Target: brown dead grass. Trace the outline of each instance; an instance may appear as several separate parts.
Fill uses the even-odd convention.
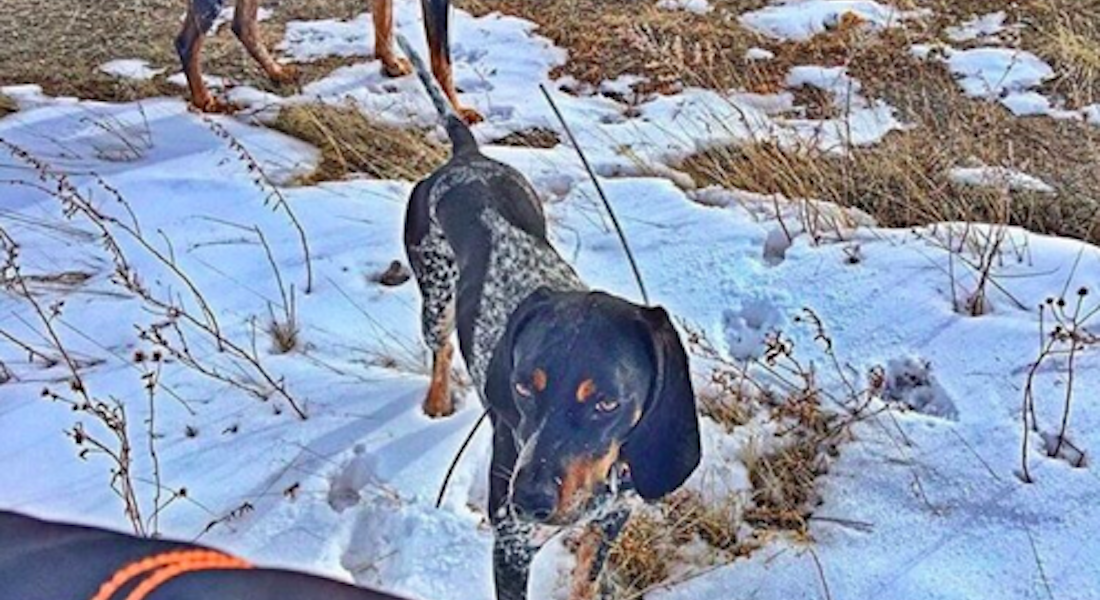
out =
[[[613,547],[608,559],[609,573],[617,599],[636,599],[655,587],[670,583],[670,567],[681,561],[677,551],[684,545],[699,541],[714,551],[722,554],[722,560],[729,561],[748,554],[759,545],[756,537],[744,540],[738,539],[739,508],[732,498],[724,502],[708,502],[697,493],[682,489],[672,495],[657,507],[640,511],[633,516]]]
[[[173,45],[186,5],[185,0],[74,0],[45,4],[37,0],[4,0],[0,15],[0,37],[4,47],[0,55],[0,85],[35,83],[41,85],[46,93],[112,101],[126,101],[157,95],[182,95],[185,91],[166,82],[163,76],[148,82],[123,81],[98,71],[98,65],[116,58],[137,58],[146,60],[154,67],[168,69],[168,73],[179,72],[180,66]],[[264,40],[270,46],[282,38],[286,22],[294,19],[347,18],[368,10],[368,0],[269,0],[262,5],[274,10],[273,18],[260,24]],[[288,91],[269,82],[226,26],[210,37],[204,49],[204,64],[207,72],[225,75],[274,92]],[[316,67],[331,67],[323,64],[303,67],[305,83],[316,78]]]
[[[930,5],[940,16],[936,21],[937,28],[956,23],[971,17],[996,11],[1005,11],[1008,25],[1020,25],[1019,39],[1020,47],[1038,55],[1053,66],[1058,75],[1048,86],[1048,90],[1065,98],[1069,107],[1079,107],[1100,102],[1100,0],[1024,0],[1008,3],[996,0],[937,0]]]
[[[1100,129],[1080,123],[1040,118],[1017,118],[998,104],[966,98],[943,65],[919,60],[907,53],[911,43],[926,39],[927,33],[896,30],[877,35],[845,40],[844,44],[823,43],[834,52],[832,64],[845,64],[870,97],[883,99],[898,109],[900,118],[917,126],[908,131],[894,133],[873,147],[853,149],[848,156],[829,155],[811,148],[782,149],[767,143],[708,150],[689,159],[683,166],[701,184],[711,183],[763,193],[778,193],[791,198],[815,198],[862,209],[887,226],[905,226],[944,221],[1001,222],[1007,212],[1007,222],[1041,232],[1100,242],[1100,153]],[[1012,192],[1007,203],[1001,191],[960,185],[948,179],[949,168],[981,164],[1014,168],[1041,178],[1054,187],[1057,193]]]
[[[572,76],[583,82],[594,84],[626,74],[647,76],[651,81],[638,87],[644,91],[670,91],[686,79],[705,81],[719,81],[718,76],[728,70],[728,64],[751,69],[744,59],[745,50],[761,42],[757,36],[739,26],[735,18],[743,12],[766,5],[768,0],[715,0],[711,2],[712,13],[702,16],[686,12],[657,9],[656,2],[639,2],[635,0],[561,0],[534,2],[523,0],[457,0],[456,5],[475,14],[497,11],[531,20],[540,26],[538,33],[569,50],[569,62],[556,74]]]
[[[306,184],[342,179],[353,173],[365,175],[372,178],[418,180],[445,162],[448,155],[447,149],[429,139],[423,131],[389,126],[373,121],[352,105],[338,106],[323,104],[310,104],[283,107],[271,127],[312,144],[322,151],[322,160],[317,169],[301,181]]]
[[[1041,232],[1100,242],[1100,130],[1077,123],[1017,118],[997,105],[965,98],[944,66],[913,59],[907,49],[914,43],[943,39],[943,29],[974,16],[1004,9],[1010,23],[1026,23],[1020,45],[1049,61],[1060,75],[1047,86],[1073,107],[1100,102],[1100,0],[1025,0],[1008,4],[994,0],[896,1],[901,9],[932,8],[936,17],[884,32],[871,32],[855,18],[843,18],[836,29],[802,42],[779,42],[762,38],[738,26],[736,16],[767,3],[761,0],[712,1],[713,11],[704,16],[662,10],[630,0],[563,0],[552,2],[524,2],[520,0],[458,0],[459,5],[478,14],[495,10],[529,19],[541,25],[538,32],[570,51],[570,62],[559,72],[593,84],[625,74],[645,75],[651,82],[637,86],[639,93],[671,91],[684,84],[767,93],[780,91],[789,68],[799,64],[844,65],[863,83],[867,96],[888,100],[915,129],[893,135],[876,147],[856,150],[847,159],[806,149],[779,149],[769,144],[710,150],[688,161],[685,167],[702,185],[711,183],[765,193],[780,193],[793,198],[817,198],[863,209],[884,225],[905,226],[948,220],[996,222],[1007,212],[1002,192],[959,185],[947,178],[950,167],[986,165],[1012,167],[1039,177],[1058,190],[1054,195],[1013,191],[1008,208],[1008,222]],[[793,91],[806,116],[818,118],[836,116],[837,110],[829,97],[808,87]],[[771,61],[745,61],[744,52],[753,45],[769,49],[777,56]]]
[[[14,100],[0,93],[0,118],[17,111],[18,107]]]

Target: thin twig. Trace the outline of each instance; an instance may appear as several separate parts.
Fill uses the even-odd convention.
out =
[[[631,267],[645,305],[650,305],[650,301],[636,261],[627,241],[622,228],[601,185],[584,152],[545,86],[540,83],[540,89],[572,144],[596,189],[597,193],[609,215]]]

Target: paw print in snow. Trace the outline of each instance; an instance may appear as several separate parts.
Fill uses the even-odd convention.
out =
[[[765,347],[766,336],[770,333],[778,330],[783,326],[784,319],[780,310],[773,301],[767,298],[747,298],[738,310],[730,309],[723,314],[723,327],[728,352],[736,360],[745,360],[760,357]]]
[[[927,415],[955,421],[958,416],[957,408],[944,389],[936,380],[930,362],[915,356],[889,360],[886,369],[886,378],[884,386],[884,397],[888,400],[902,404],[913,410]]]
[[[367,453],[364,445],[357,445],[354,449],[354,457],[343,466],[331,479],[328,495],[328,503],[334,511],[341,512],[358,504],[361,499],[361,491],[369,485],[378,483],[375,475],[376,465],[375,457]]]

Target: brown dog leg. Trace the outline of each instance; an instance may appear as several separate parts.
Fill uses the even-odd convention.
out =
[[[425,28],[429,46],[431,67],[434,75],[448,98],[461,118],[468,123],[473,124],[483,120],[482,116],[475,110],[461,105],[454,85],[449,45],[449,18],[450,0],[421,0],[424,16]]]
[[[407,59],[396,56],[393,47],[393,0],[374,0],[372,14],[375,33],[375,56],[383,62],[383,72],[390,77],[400,77],[412,73],[411,65]]]
[[[258,20],[259,0],[238,0],[234,15],[232,30],[256,62],[260,65],[271,80],[280,83],[288,83],[294,81],[298,75],[293,67],[278,64],[272,57],[260,39]]]
[[[181,30],[175,41],[175,46],[181,61],[189,87],[192,107],[204,112],[227,112],[231,106],[211,96],[203,80],[201,70],[201,51],[206,33],[217,14],[217,6],[211,6],[207,3],[191,2]]]
[[[452,342],[446,342],[434,355],[431,383],[423,407],[425,413],[432,418],[448,416],[454,413],[454,405],[450,391],[450,385],[451,367],[454,349]]]

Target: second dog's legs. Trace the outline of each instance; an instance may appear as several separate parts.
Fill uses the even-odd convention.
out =
[[[296,76],[295,70],[290,67],[284,67],[275,61],[261,41],[258,25],[258,18],[259,0],[237,0],[232,29],[234,33],[252,56],[272,80],[281,83],[286,83],[294,80]]]
[[[386,75],[392,77],[399,77],[409,74],[412,70],[409,61],[404,58],[397,57],[393,48],[393,0],[374,0],[372,14],[375,32],[375,55],[383,64],[383,69]]]
[[[220,12],[224,0],[191,0],[180,32],[175,41],[175,46],[181,61],[187,80],[191,96],[191,104],[198,109],[207,112],[218,112],[227,110],[229,106],[213,97],[205,86],[201,71],[201,52],[205,36]]]
[[[460,105],[453,79],[452,67],[449,43],[449,18],[450,0],[421,0],[426,33],[429,47],[431,67],[437,81],[461,118],[468,123],[482,122],[482,117],[476,110]]]

